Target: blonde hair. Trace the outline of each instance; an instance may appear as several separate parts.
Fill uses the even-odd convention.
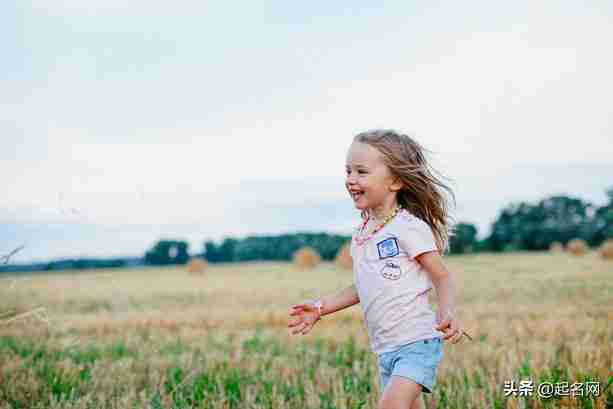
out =
[[[360,133],[354,137],[354,141],[370,145],[378,150],[383,156],[384,162],[393,174],[402,181],[403,186],[397,194],[398,205],[428,224],[432,230],[435,237],[437,246],[441,254],[448,249],[452,220],[449,214],[449,198],[455,205],[455,196],[452,190],[441,179],[447,179],[429,165],[424,154],[427,150],[410,137],[392,130],[378,129]],[[445,196],[444,192],[448,193],[450,198]]]

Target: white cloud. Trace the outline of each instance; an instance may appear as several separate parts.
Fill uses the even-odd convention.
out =
[[[301,141],[261,131],[255,127],[247,129],[254,136],[246,138],[239,135],[217,136],[200,136],[198,130],[157,130],[152,132],[172,134],[174,142],[154,143],[118,143],[86,142],[96,140],[86,131],[63,129],[49,129],[49,149],[47,158],[29,162],[16,160],[6,164],[10,172],[2,174],[7,191],[6,207],[21,209],[19,219],[71,220],[104,224],[126,223],[124,224],[218,222],[220,218],[250,201],[269,205],[302,202],[305,198],[322,199],[344,195],[342,169],[347,140],[337,144],[336,161],[329,161],[339,168],[334,177],[327,167],[323,172],[316,161],[326,155],[318,155],[320,144],[325,144],[326,134]],[[282,183],[283,189],[273,188],[257,180],[292,180]],[[317,191],[309,191],[314,185]],[[322,173],[326,180],[320,181]]]
[[[280,203],[299,202],[316,197],[343,197],[342,183],[334,182],[324,189],[308,184],[317,178],[341,181],[346,149],[354,133],[376,127],[396,127],[414,134],[419,141],[436,152],[435,163],[444,174],[462,181],[465,176],[490,178],[519,163],[561,163],[571,161],[603,161],[613,156],[610,97],[613,93],[613,57],[604,42],[613,36],[610,18],[589,13],[577,16],[547,15],[545,10],[537,10],[507,31],[426,31],[416,46],[397,50],[403,58],[368,62],[368,50],[344,50],[324,60],[328,65],[317,70],[320,76],[280,91],[275,80],[277,65],[271,60],[269,80],[272,97],[243,90],[243,99],[230,104],[220,95],[193,96],[187,90],[198,85],[198,67],[189,69],[186,78],[178,78],[183,69],[179,58],[171,76],[134,85],[132,78],[100,81],[83,78],[71,81],[80,68],[76,59],[53,74],[48,84],[33,83],[23,104],[10,106],[10,112],[31,139],[38,140],[47,152],[33,160],[19,157],[4,161],[0,181],[6,188],[5,206],[15,209],[33,207],[43,209],[43,218],[56,213],[61,219],[60,196],[68,208],[81,209],[87,220],[99,223],[147,223],[161,218],[169,223],[204,221],[212,223],[245,202]],[[191,127],[145,129],[147,119],[154,123],[161,115],[170,123],[187,109],[198,113],[198,97],[217,103],[220,113],[204,111]],[[36,6],[67,12],[125,12],[119,2],[35,2]],[[245,183],[253,180],[292,181],[292,186],[271,189]],[[233,89],[233,75],[219,78],[219,89]],[[152,10],[164,11],[167,3],[153,2]],[[131,11],[143,9],[143,2],[130,3]],[[407,33],[398,31],[395,45]],[[107,129],[107,120],[117,131]]]
[[[109,15],[130,16],[155,15],[165,16],[192,13],[203,13],[211,9],[208,2],[193,0],[182,0],[170,2],[159,0],[108,0],[104,1],[94,0],[31,0],[31,6],[33,10],[46,13],[51,15],[92,16]]]
[[[515,33],[473,33],[469,36],[453,39],[453,50],[434,46],[427,54],[430,58],[415,57],[416,63],[406,70],[399,70],[333,90],[333,94],[346,101],[365,101],[353,113],[357,123],[369,123],[375,116],[380,124],[408,124],[415,131],[418,140],[445,156],[474,153],[480,160],[462,164],[460,171],[485,166],[504,166],[523,161],[557,162],[581,159],[603,160],[613,154],[611,119],[608,100],[613,90],[613,82],[608,72],[613,72],[613,56],[605,51],[603,38],[613,38],[613,29],[603,18],[573,20],[572,42],[565,32],[568,21],[544,21],[527,31]],[[554,43],[547,31],[551,30],[560,36]]]

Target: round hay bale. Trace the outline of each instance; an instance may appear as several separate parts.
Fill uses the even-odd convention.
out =
[[[353,266],[353,262],[352,258],[350,254],[350,243],[347,243],[341,247],[338,252],[336,256],[335,261],[336,266],[342,269],[348,270],[352,270]]]
[[[208,265],[207,261],[201,258],[191,258],[187,264],[186,268],[188,273],[191,273],[198,274],[202,273],[207,269]]]
[[[599,252],[602,258],[606,260],[613,260],[613,239],[609,239],[605,241],[604,241],[600,247]]]
[[[556,253],[560,253],[564,251],[564,247],[562,243],[556,241],[556,242],[551,243],[550,248],[550,252]]]
[[[314,248],[308,247],[304,247],[296,251],[293,255],[293,261],[296,266],[303,269],[310,269],[315,268],[321,261],[321,257]]]
[[[573,239],[568,242],[566,247],[568,252],[576,256],[582,256],[586,254],[588,250],[588,246],[586,242],[584,240],[580,239]]]

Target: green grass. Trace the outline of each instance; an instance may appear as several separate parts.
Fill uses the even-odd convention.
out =
[[[25,408],[154,408],[267,409],[375,408],[379,397],[377,360],[370,350],[359,308],[343,311],[326,318],[307,336],[290,337],[286,330],[289,305],[342,289],[352,280],[351,272],[335,270],[330,264],[306,273],[296,271],[286,264],[214,265],[203,275],[190,275],[178,268],[117,271],[116,277],[105,274],[47,274],[34,277],[12,289],[11,281],[0,282],[1,315],[5,318],[43,306],[52,324],[44,325],[31,317],[0,327],[0,409]],[[610,385],[613,359],[610,299],[613,292],[613,264],[591,255],[581,258],[549,253],[459,256],[448,259],[450,270],[458,273],[458,314],[474,340],[446,346],[433,395],[425,395],[426,404],[441,408],[613,408],[613,389]],[[530,379],[538,383],[600,381],[602,397],[578,396],[570,399],[504,396],[503,381]]]
[[[146,404],[153,408],[176,408],[217,407],[242,408],[247,400],[253,408],[316,408],[320,409],[363,408],[371,401],[377,376],[375,359],[369,351],[358,346],[352,336],[340,343],[319,339],[301,343],[290,349],[274,336],[255,331],[240,343],[233,343],[232,337],[204,345],[209,355],[177,338],[174,342],[162,346],[156,351],[140,351],[131,349],[122,342],[115,341],[106,345],[81,345],[65,350],[55,348],[50,344],[39,344],[10,337],[0,337],[0,363],[20,357],[22,364],[13,374],[3,373],[4,381],[0,385],[0,400],[6,402],[10,408],[45,407],[55,402],[76,403],[91,391],[93,369],[98,364],[108,364],[126,359],[146,362],[153,352],[171,364],[160,372],[162,381],[158,387],[151,388],[152,382],[143,382],[147,402],[134,401],[134,405]],[[476,390],[486,390],[487,366],[440,380],[432,395],[425,397],[427,401],[436,400],[441,408],[459,409],[470,408],[471,396]],[[536,383],[549,382],[600,381],[604,389],[613,378],[599,379],[594,374],[585,373],[578,379],[569,379],[569,368],[562,367],[554,360],[543,371],[535,372],[531,364],[531,356],[526,356],[517,370],[517,379],[533,379]],[[509,397],[504,397],[501,384],[499,389],[487,391],[488,407],[506,408]],[[535,407],[536,400],[540,401],[539,407],[557,407],[556,398],[540,399],[536,395],[523,399],[525,408]],[[119,378],[109,396],[119,397],[128,389],[134,389],[136,385],[124,385]],[[579,408],[595,408],[594,397],[577,398]],[[294,369],[283,377],[277,370],[280,359]],[[18,386],[19,377],[33,374],[37,380],[29,385]],[[111,403],[89,396],[88,401],[100,408],[112,407]],[[238,359],[225,356],[229,345],[236,345],[230,352],[243,354]],[[613,403],[613,396],[610,387],[606,392],[605,402]],[[307,399],[308,390],[316,390],[316,399]],[[32,395],[41,397],[33,407],[30,399]],[[74,363],[73,370],[66,369],[65,360]],[[162,368],[149,368],[153,372]]]

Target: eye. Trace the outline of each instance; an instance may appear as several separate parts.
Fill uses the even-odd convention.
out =
[[[364,170],[358,170],[358,173],[361,174],[366,174],[369,173]]]

